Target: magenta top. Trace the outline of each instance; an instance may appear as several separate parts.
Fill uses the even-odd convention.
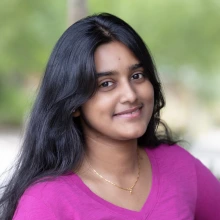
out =
[[[152,187],[149,195],[140,211],[133,211],[119,207],[101,198],[92,192],[82,181],[76,174],[71,174],[60,176],[53,180],[44,182],[38,183],[28,188],[23,195],[20,200],[14,216],[13,220],[89,220],[102,220],[106,219],[125,220],[153,220],[157,219],[162,220],[191,220],[195,219],[202,220],[220,220],[220,183],[213,175],[200,161],[196,159],[185,150],[178,146],[170,146],[162,145],[155,149],[146,149],[152,168]]]

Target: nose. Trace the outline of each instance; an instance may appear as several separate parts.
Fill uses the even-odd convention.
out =
[[[122,84],[124,85],[120,87],[122,88],[121,89],[120,93],[121,97],[120,96],[120,101],[122,104],[127,102],[132,103],[134,103],[137,99],[137,95],[134,87],[131,83],[127,82]]]

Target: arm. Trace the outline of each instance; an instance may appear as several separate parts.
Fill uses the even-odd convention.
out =
[[[51,208],[47,206],[44,202],[32,196],[24,195],[23,195],[18,205],[14,215],[13,220],[43,220],[53,220],[57,219],[53,212],[52,212]]]
[[[219,182],[210,171],[198,160],[196,160],[195,163],[197,178],[197,199],[196,208],[195,219],[202,220],[219,220],[220,218],[220,180]]]

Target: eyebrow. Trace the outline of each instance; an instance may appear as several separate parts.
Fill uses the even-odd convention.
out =
[[[107,76],[116,75],[117,73],[117,71],[113,70],[112,71],[108,71],[96,73],[96,78],[101,78],[99,77]],[[143,64],[141,63],[137,63],[135,64],[134,64],[128,67],[129,72],[130,71],[133,71],[139,68],[142,68],[143,66]]]
[[[143,64],[141,63],[136,63],[138,64],[131,65],[128,69],[131,71],[133,71],[139,68],[142,68],[143,66]]]

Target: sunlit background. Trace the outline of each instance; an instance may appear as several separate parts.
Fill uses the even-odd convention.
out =
[[[76,0],[63,1],[57,0],[37,1],[19,0],[0,0],[0,49],[1,53],[0,64],[0,174],[12,163],[20,146],[25,123],[34,100],[39,83],[51,51],[57,40],[67,27],[79,19],[87,15],[102,12],[112,13],[120,17],[130,24],[141,36],[145,41],[153,56],[163,84],[167,104],[162,113],[163,118],[175,133],[185,140],[184,147],[197,157],[211,169],[216,176],[220,178],[220,65],[220,24],[220,0],[188,0],[184,1],[168,0]]]

